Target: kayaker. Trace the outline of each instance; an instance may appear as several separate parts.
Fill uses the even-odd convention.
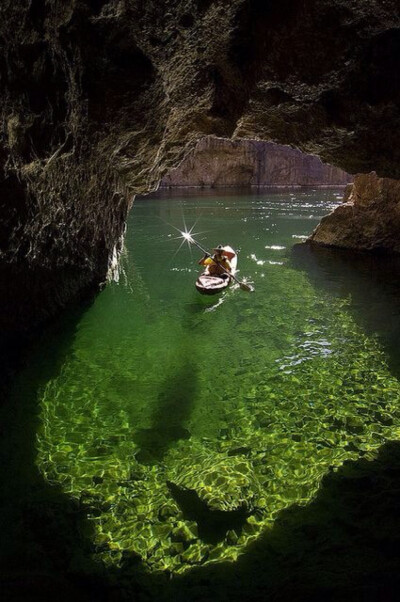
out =
[[[222,245],[218,245],[214,250],[213,248],[214,253],[212,257],[207,253],[200,259],[199,264],[207,267],[209,274],[213,276],[220,276],[226,274],[225,270],[231,272],[232,267],[230,262],[228,258],[224,254],[224,249]]]

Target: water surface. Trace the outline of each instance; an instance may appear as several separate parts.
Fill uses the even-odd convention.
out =
[[[96,558],[110,566],[119,566],[129,557],[139,556],[150,571],[165,570],[181,573],[196,565],[237,559],[255,539],[272,527],[280,511],[293,504],[306,505],[313,498],[324,475],[361,456],[372,459],[384,441],[400,436],[399,388],[392,335],[398,330],[398,316],[382,317],[382,308],[391,308],[391,292],[375,282],[380,266],[371,265],[356,279],[354,269],[337,255],[313,255],[308,249],[292,250],[341,199],[341,193],[330,190],[242,194],[161,195],[136,200],[129,221],[119,281],[108,285],[82,317],[56,376],[42,382],[37,395],[40,409],[36,464],[43,477],[81,503],[93,528]],[[185,224],[193,229],[202,245],[231,244],[238,252],[239,276],[253,280],[256,292],[249,294],[234,286],[218,297],[203,297],[194,289],[199,253],[179,244],[176,230]]]

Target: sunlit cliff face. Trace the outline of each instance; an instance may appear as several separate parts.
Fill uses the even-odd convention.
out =
[[[230,3],[206,0],[169,2],[108,1],[22,2],[3,1],[1,8],[0,41],[2,46],[0,99],[2,108],[0,158],[2,279],[7,280],[12,271],[16,287],[3,287],[2,306],[9,316],[16,312],[25,316],[27,291],[31,295],[29,322],[54,312],[86,287],[104,279],[110,257],[118,246],[133,193],[152,189],[167,170],[176,165],[203,135],[253,137],[297,146],[351,172],[376,170],[380,176],[398,177],[398,83],[395,66],[399,43],[396,1],[374,2],[290,1],[234,0]]]

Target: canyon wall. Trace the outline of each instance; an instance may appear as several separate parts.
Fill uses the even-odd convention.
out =
[[[196,147],[179,166],[162,179],[160,187],[194,186],[199,187],[264,186],[301,186],[344,185],[353,180],[351,176],[339,168],[325,164],[317,157],[305,154],[295,149],[285,146],[265,142],[250,140],[229,140],[212,137],[206,137],[200,141]]]
[[[155,189],[162,177],[179,164],[201,138],[211,134],[219,137],[256,139],[291,145],[353,173],[375,170],[380,177],[399,178],[399,74],[397,60],[400,44],[398,1],[292,0],[169,0],[161,3],[149,0],[1,0],[0,13],[0,326],[3,330],[30,327],[56,312],[82,291],[103,282],[120,245],[133,195]]]

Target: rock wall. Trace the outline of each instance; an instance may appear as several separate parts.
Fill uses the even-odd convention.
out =
[[[0,328],[26,328],[55,312],[83,290],[103,282],[122,237],[133,194],[151,190],[205,136],[257,139],[292,145],[353,173],[375,170],[382,177],[400,177],[398,54],[400,41],[398,1],[292,0],[170,0],[164,2],[129,0],[1,0],[0,11]]]
[[[198,186],[202,187],[259,186],[303,186],[344,185],[352,180],[351,176],[339,168],[325,164],[317,157],[305,154],[292,148],[271,143],[248,140],[238,140],[234,141],[212,137],[206,137],[200,141],[196,147],[179,166],[162,179],[160,187]]]
[[[329,246],[368,251],[389,252],[400,253],[400,181],[387,178],[379,178],[374,172],[370,174],[360,174],[355,176],[354,183],[349,185],[346,191],[343,203],[329,215],[324,217],[308,241]]]

